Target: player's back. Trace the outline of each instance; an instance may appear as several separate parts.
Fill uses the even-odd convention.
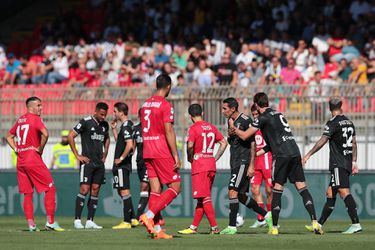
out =
[[[164,123],[174,123],[174,113],[172,105],[163,97],[159,96],[153,96],[147,100],[143,105],[141,111],[141,119],[143,142],[143,158],[171,158],[171,153],[167,142],[165,128]]]
[[[353,148],[352,143],[353,138],[356,134],[355,127],[352,121],[343,115],[337,115],[327,122],[324,133],[323,134],[329,137],[330,155],[330,168],[338,167],[342,167],[350,171],[352,166],[352,152]]]
[[[198,121],[193,124],[189,129],[188,137],[188,141],[194,143],[194,154],[192,166],[192,174],[205,171],[216,171],[216,163],[215,159],[213,155],[215,143],[220,142],[224,137],[218,130],[215,126],[208,122],[204,121]]]
[[[16,145],[18,153],[18,163],[22,163],[28,161],[38,160],[41,159],[40,154],[36,151],[39,147],[41,142],[41,131],[45,126],[40,118],[41,117],[35,114],[27,113],[20,117],[12,128],[11,127],[10,133],[16,136],[17,140],[16,141]],[[32,157],[36,155],[38,157]]]
[[[258,126],[254,127],[259,127],[265,139],[268,143],[271,149],[273,156],[280,157],[295,157],[300,155],[299,149],[296,143],[290,127],[288,123],[283,114],[268,107],[265,112],[260,115],[258,119],[253,123]],[[258,123],[259,125],[255,124]]]

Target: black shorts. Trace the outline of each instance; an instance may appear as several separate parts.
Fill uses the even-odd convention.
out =
[[[146,166],[144,162],[137,162],[137,171],[138,177],[140,182],[144,182],[149,183],[149,181],[148,177],[147,170]]]
[[[129,169],[125,168],[114,167],[112,170],[113,176],[113,188],[120,190],[129,189],[130,189],[130,175],[131,171]]]
[[[329,185],[330,186],[333,188],[349,188],[349,182],[350,172],[344,168],[336,167],[337,168],[333,168],[330,172],[331,172],[331,177]]]
[[[80,169],[80,184],[86,184],[90,185],[93,184],[97,184],[101,185],[106,183],[105,174],[105,170],[104,165],[99,167],[95,166],[95,167],[89,163],[87,164],[81,164]]]
[[[277,157],[273,158],[272,171],[272,178],[273,184],[277,183],[283,185],[286,183],[286,182],[288,178],[290,183],[301,182],[305,182],[305,178],[303,169],[301,161],[301,156],[298,156],[294,157]]]
[[[240,162],[237,164],[231,164],[231,170],[230,181],[228,187],[229,190],[234,190],[240,193],[247,193],[249,190],[250,180],[247,175],[248,168],[249,166],[249,162]]]

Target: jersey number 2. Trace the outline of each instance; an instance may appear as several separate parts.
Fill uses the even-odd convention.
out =
[[[27,136],[29,129],[29,124],[23,124],[25,125],[21,125],[17,126],[16,132],[17,138],[17,144],[20,145],[25,145]],[[21,133],[23,130],[22,139],[21,137]]]

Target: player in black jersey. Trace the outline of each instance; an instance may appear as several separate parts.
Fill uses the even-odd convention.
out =
[[[265,151],[271,151],[273,158],[272,175],[273,185],[272,210],[273,226],[269,231],[270,234],[278,234],[278,220],[281,207],[281,198],[287,179],[294,184],[303,199],[304,205],[309,214],[312,221],[312,229],[318,234],[324,233],[316,220],[315,210],[312,197],[305,183],[305,178],[301,162],[301,157],[299,149],[295,141],[288,123],[283,114],[272,109],[269,106],[268,96],[261,91],[254,96],[254,102],[260,115],[251,125],[246,131],[237,128],[233,122],[230,122],[230,130],[244,140],[250,138],[260,129],[267,144]]]
[[[355,127],[352,121],[343,115],[341,107],[343,102],[340,99],[334,98],[329,101],[329,107],[332,117],[326,124],[324,130],[323,134],[319,140],[309,152],[303,157],[303,164],[305,164],[312,155],[318,151],[329,141],[330,154],[329,163],[329,169],[331,173],[331,179],[326,192],[327,196],[327,199],[320,218],[318,222],[323,225],[334,209],[337,192],[345,203],[347,210],[352,222],[352,224],[343,234],[352,234],[362,231],[357,212],[356,204],[354,199],[350,192],[349,178],[350,174],[355,175],[358,173],[357,160],[357,148]],[[306,226],[307,229],[311,230],[310,226]]]
[[[269,213],[259,206],[257,202],[250,196],[245,195],[249,191],[250,179],[254,174],[255,144],[254,136],[250,137],[250,140],[242,140],[235,134],[229,132],[228,142],[230,145],[230,163],[231,175],[228,189],[229,205],[230,209],[229,218],[229,226],[221,231],[220,234],[234,234],[237,232],[236,225],[236,220],[240,202],[250,209],[253,209],[255,212],[264,216],[269,227],[272,227],[272,217],[270,211]],[[238,111],[239,104],[235,98],[230,97],[224,100],[222,104],[222,112],[227,119],[232,121],[234,126],[239,130],[245,131],[250,125],[252,121],[251,118]]]
[[[140,199],[138,205],[137,213],[136,218],[139,219],[139,216],[143,214],[148,202],[149,196],[149,181],[147,173],[147,169],[143,158],[143,143],[141,123],[139,121],[139,123],[133,126],[133,133],[134,145],[136,146],[137,154],[136,160],[138,177],[140,182]],[[140,111],[139,109],[138,116],[140,116]]]
[[[132,161],[131,159],[133,151],[133,123],[128,118],[128,106],[122,102],[117,102],[114,106],[114,119],[111,123],[112,132],[113,132],[116,143],[113,167],[112,169],[113,177],[113,188],[117,189],[119,195],[123,201],[123,222],[111,228],[114,229],[129,229],[133,226],[137,226],[139,224],[138,220],[134,218],[134,210],[130,190],[130,174],[132,170]],[[117,130],[118,123],[120,123],[120,131]]]
[[[76,200],[74,228],[79,229],[87,228],[94,229],[102,229],[93,221],[98,202],[98,196],[101,185],[105,183],[105,170],[104,163],[107,156],[110,142],[108,131],[109,129],[109,125],[105,120],[108,109],[108,104],[101,102],[97,103],[94,115],[82,119],[69,133],[68,140],[72,151],[77,159],[80,163],[80,190]],[[81,222],[81,216],[86,196],[90,191],[90,197],[88,201],[88,212],[87,221],[84,228]],[[80,155],[77,151],[74,138],[79,134],[81,135],[82,152]]]

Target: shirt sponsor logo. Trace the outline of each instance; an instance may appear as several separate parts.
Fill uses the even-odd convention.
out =
[[[292,136],[282,136],[282,138],[284,142],[290,140],[294,140],[294,137]]]
[[[145,136],[144,138],[145,142],[146,140],[149,141],[155,140],[159,140],[161,138],[158,136]]]
[[[343,152],[344,156],[352,154],[352,150],[344,150]]]
[[[92,126],[91,131],[95,131],[95,128],[93,127]]]
[[[93,140],[97,140],[103,142],[104,141],[104,137],[106,136],[102,135],[101,135],[94,133],[95,134],[91,135],[91,139]]]

